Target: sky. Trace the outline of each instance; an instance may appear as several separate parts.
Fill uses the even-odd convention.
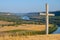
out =
[[[60,0],[0,0],[0,12],[5,12],[18,13],[22,13],[35,12],[41,12],[45,11],[45,4],[48,3],[49,7],[49,11],[55,11],[60,10]]]

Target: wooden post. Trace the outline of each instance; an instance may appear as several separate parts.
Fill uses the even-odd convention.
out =
[[[49,30],[48,32],[49,26],[49,20],[48,9],[48,4],[46,4],[46,33],[48,36]]]

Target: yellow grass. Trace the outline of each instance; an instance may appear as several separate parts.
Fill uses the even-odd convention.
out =
[[[40,31],[45,30],[45,25],[41,25],[31,24],[23,24],[21,25],[16,26],[18,27],[14,26],[5,26],[0,28],[0,32],[3,31],[15,30],[29,30]],[[13,22],[1,21],[0,20],[0,24],[13,24]]]
[[[0,24],[13,24],[13,22],[1,21],[0,20]]]
[[[0,36],[0,40],[60,40],[60,34],[51,34],[49,35],[38,35],[26,36],[17,36],[19,35],[15,36],[10,36],[6,35],[4,36]]]
[[[45,25],[41,25],[29,24],[23,24],[21,25],[16,26],[18,27],[14,26],[5,26],[0,28],[0,33],[1,31],[5,31],[16,30],[30,30],[37,31],[41,31],[45,30]],[[51,26],[50,24],[49,26]]]
[[[37,25],[29,24],[31,25],[26,24],[24,25],[18,25],[17,27],[15,26],[5,26],[1,28],[0,27],[0,32],[3,31],[15,30],[29,30],[40,31],[45,30],[45,25]]]
[[[37,35],[27,36],[29,35],[25,36],[19,36],[17,33],[17,36],[13,36],[9,35],[9,33],[6,34],[6,33],[2,35],[0,33],[0,40],[60,40],[60,34],[56,34],[44,35]],[[33,30],[40,31],[45,30],[45,25],[40,25],[28,24],[30,25],[26,24],[23,24],[21,25],[16,26],[18,27],[14,26],[5,26],[0,28],[0,32],[3,31],[4,31],[17,30],[17,29],[20,30]],[[8,22],[6,22],[0,21],[0,25],[1,23],[4,24]]]

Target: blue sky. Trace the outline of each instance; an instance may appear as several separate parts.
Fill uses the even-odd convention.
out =
[[[8,12],[17,13],[21,13],[34,12],[40,12],[45,11],[45,4],[48,3],[49,5],[49,11],[53,11],[60,10],[60,6],[59,3],[60,5],[60,0],[0,0],[0,12]]]

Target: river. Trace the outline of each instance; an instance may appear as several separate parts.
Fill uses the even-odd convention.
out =
[[[60,26],[58,26],[58,29],[54,32],[51,34],[60,34]]]

